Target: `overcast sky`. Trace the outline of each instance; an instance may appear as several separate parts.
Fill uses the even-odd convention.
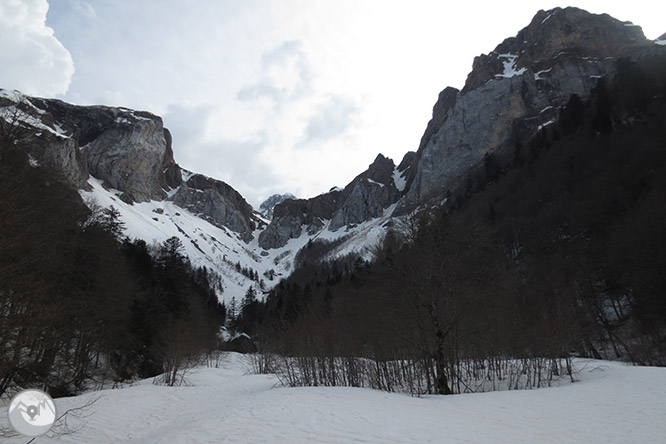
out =
[[[406,152],[417,148],[439,92],[447,86],[462,87],[476,55],[492,51],[498,43],[525,27],[538,10],[567,5],[554,1],[429,1],[407,0],[0,0],[0,87],[79,104],[100,104],[145,110],[161,115],[173,135],[175,159],[181,166],[223,180],[238,190],[256,208],[269,194],[290,192],[300,197],[311,197],[336,186],[344,186],[367,167],[380,152],[398,162]],[[666,32],[666,6],[656,0],[612,2],[579,0],[575,5],[594,13],[606,13],[642,26],[647,37],[653,39]]]

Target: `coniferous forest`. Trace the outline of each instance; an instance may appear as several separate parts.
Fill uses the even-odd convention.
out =
[[[179,239],[170,239],[160,246],[149,246],[143,241],[122,238],[123,225],[113,208],[91,210],[85,206],[79,195],[47,170],[30,166],[28,157],[17,145],[4,143],[0,148],[0,378],[0,395],[20,387],[42,388],[54,396],[69,395],[112,379],[118,382],[137,377],[149,377],[164,373],[167,384],[172,383],[168,374],[183,361],[215,346],[216,335],[225,318],[225,307],[220,304],[212,287],[214,278],[204,269],[194,269],[182,253]]]

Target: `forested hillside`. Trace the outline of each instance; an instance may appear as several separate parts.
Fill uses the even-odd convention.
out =
[[[151,252],[145,242],[121,238],[122,225],[113,209],[87,208],[77,192],[53,175],[51,171],[40,167],[17,145],[4,139],[0,146],[0,314],[0,395],[13,393],[18,387],[34,387],[44,389],[54,396],[68,395],[106,382],[167,374],[184,359],[197,355],[206,347],[214,347],[219,329],[225,318],[225,308],[218,302],[206,269],[193,269],[182,252],[178,239],[171,239]]]

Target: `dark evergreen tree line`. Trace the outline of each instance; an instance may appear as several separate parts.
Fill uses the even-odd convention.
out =
[[[174,353],[191,354],[215,345],[216,333],[224,320],[225,310],[218,302],[210,282],[217,279],[204,269],[194,269],[183,255],[178,239],[170,239],[163,244],[154,258],[143,241],[120,240],[122,226],[114,209],[89,211],[77,193],[44,169],[31,167],[19,144],[3,143],[0,147],[0,394],[10,393],[22,387],[39,387],[56,396],[71,394],[93,383],[96,378],[113,378],[118,381],[133,377],[149,377],[163,372],[167,361]]]

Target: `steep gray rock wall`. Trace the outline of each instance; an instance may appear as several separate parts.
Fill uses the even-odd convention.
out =
[[[490,152],[499,154],[513,148],[512,134],[515,127],[519,125],[523,131],[535,132],[555,119],[559,108],[566,104],[572,94],[587,97],[599,78],[612,73],[617,59],[651,43],[644,37],[640,28],[614,19],[607,15],[594,15],[576,8],[556,9],[549,11],[539,11],[528,27],[520,31],[517,36],[507,39],[489,54],[475,58],[473,69],[462,92],[449,88],[443,91],[433,111],[433,118],[427,128],[418,151],[415,166],[409,179],[409,190],[399,205],[403,211],[430,200],[442,199],[447,190],[459,187],[468,170],[482,162],[485,154]]]
[[[225,183],[199,174],[194,174],[184,183],[170,199],[179,206],[185,208],[202,217],[217,226],[225,226],[240,234],[242,239],[246,241],[252,240],[252,234],[255,226],[252,208],[238,192]]]
[[[84,158],[80,155],[78,144],[75,139],[59,137],[47,132],[45,132],[28,135],[22,142],[22,147],[41,165],[58,172],[61,178],[78,188],[84,188],[89,177],[88,172],[87,165]]]
[[[164,128],[164,137],[166,144],[166,151],[161,166],[158,171],[158,180],[163,189],[172,189],[177,187],[182,184],[182,180],[181,169],[176,163],[174,159],[172,145],[172,137],[170,131],[166,128]]]
[[[70,133],[55,122],[52,114],[35,105],[39,100],[12,91],[0,90],[0,137],[5,139],[10,143],[17,143],[29,154],[34,161],[57,172],[63,179],[76,187],[84,187],[88,178],[88,172],[87,165],[79,150],[78,140]]]
[[[106,186],[117,189],[124,192],[123,199],[129,202],[143,202],[153,200],[163,200],[167,195],[163,186],[164,161],[167,154],[167,143],[161,119],[156,116],[139,116],[132,113],[119,113],[115,120],[114,125],[105,130],[83,148],[90,173],[99,179],[103,180]]]
[[[105,185],[123,192],[122,199],[128,202],[138,202],[164,199],[168,189],[178,186],[182,181],[179,168],[173,159],[170,134],[163,126],[162,119],[150,113],[102,106],[76,106],[57,100],[28,97],[17,93],[4,92],[0,106],[5,114],[13,114],[18,108],[22,132],[23,146],[36,161],[55,170],[69,182],[78,187],[84,187],[89,173],[103,181]]]

